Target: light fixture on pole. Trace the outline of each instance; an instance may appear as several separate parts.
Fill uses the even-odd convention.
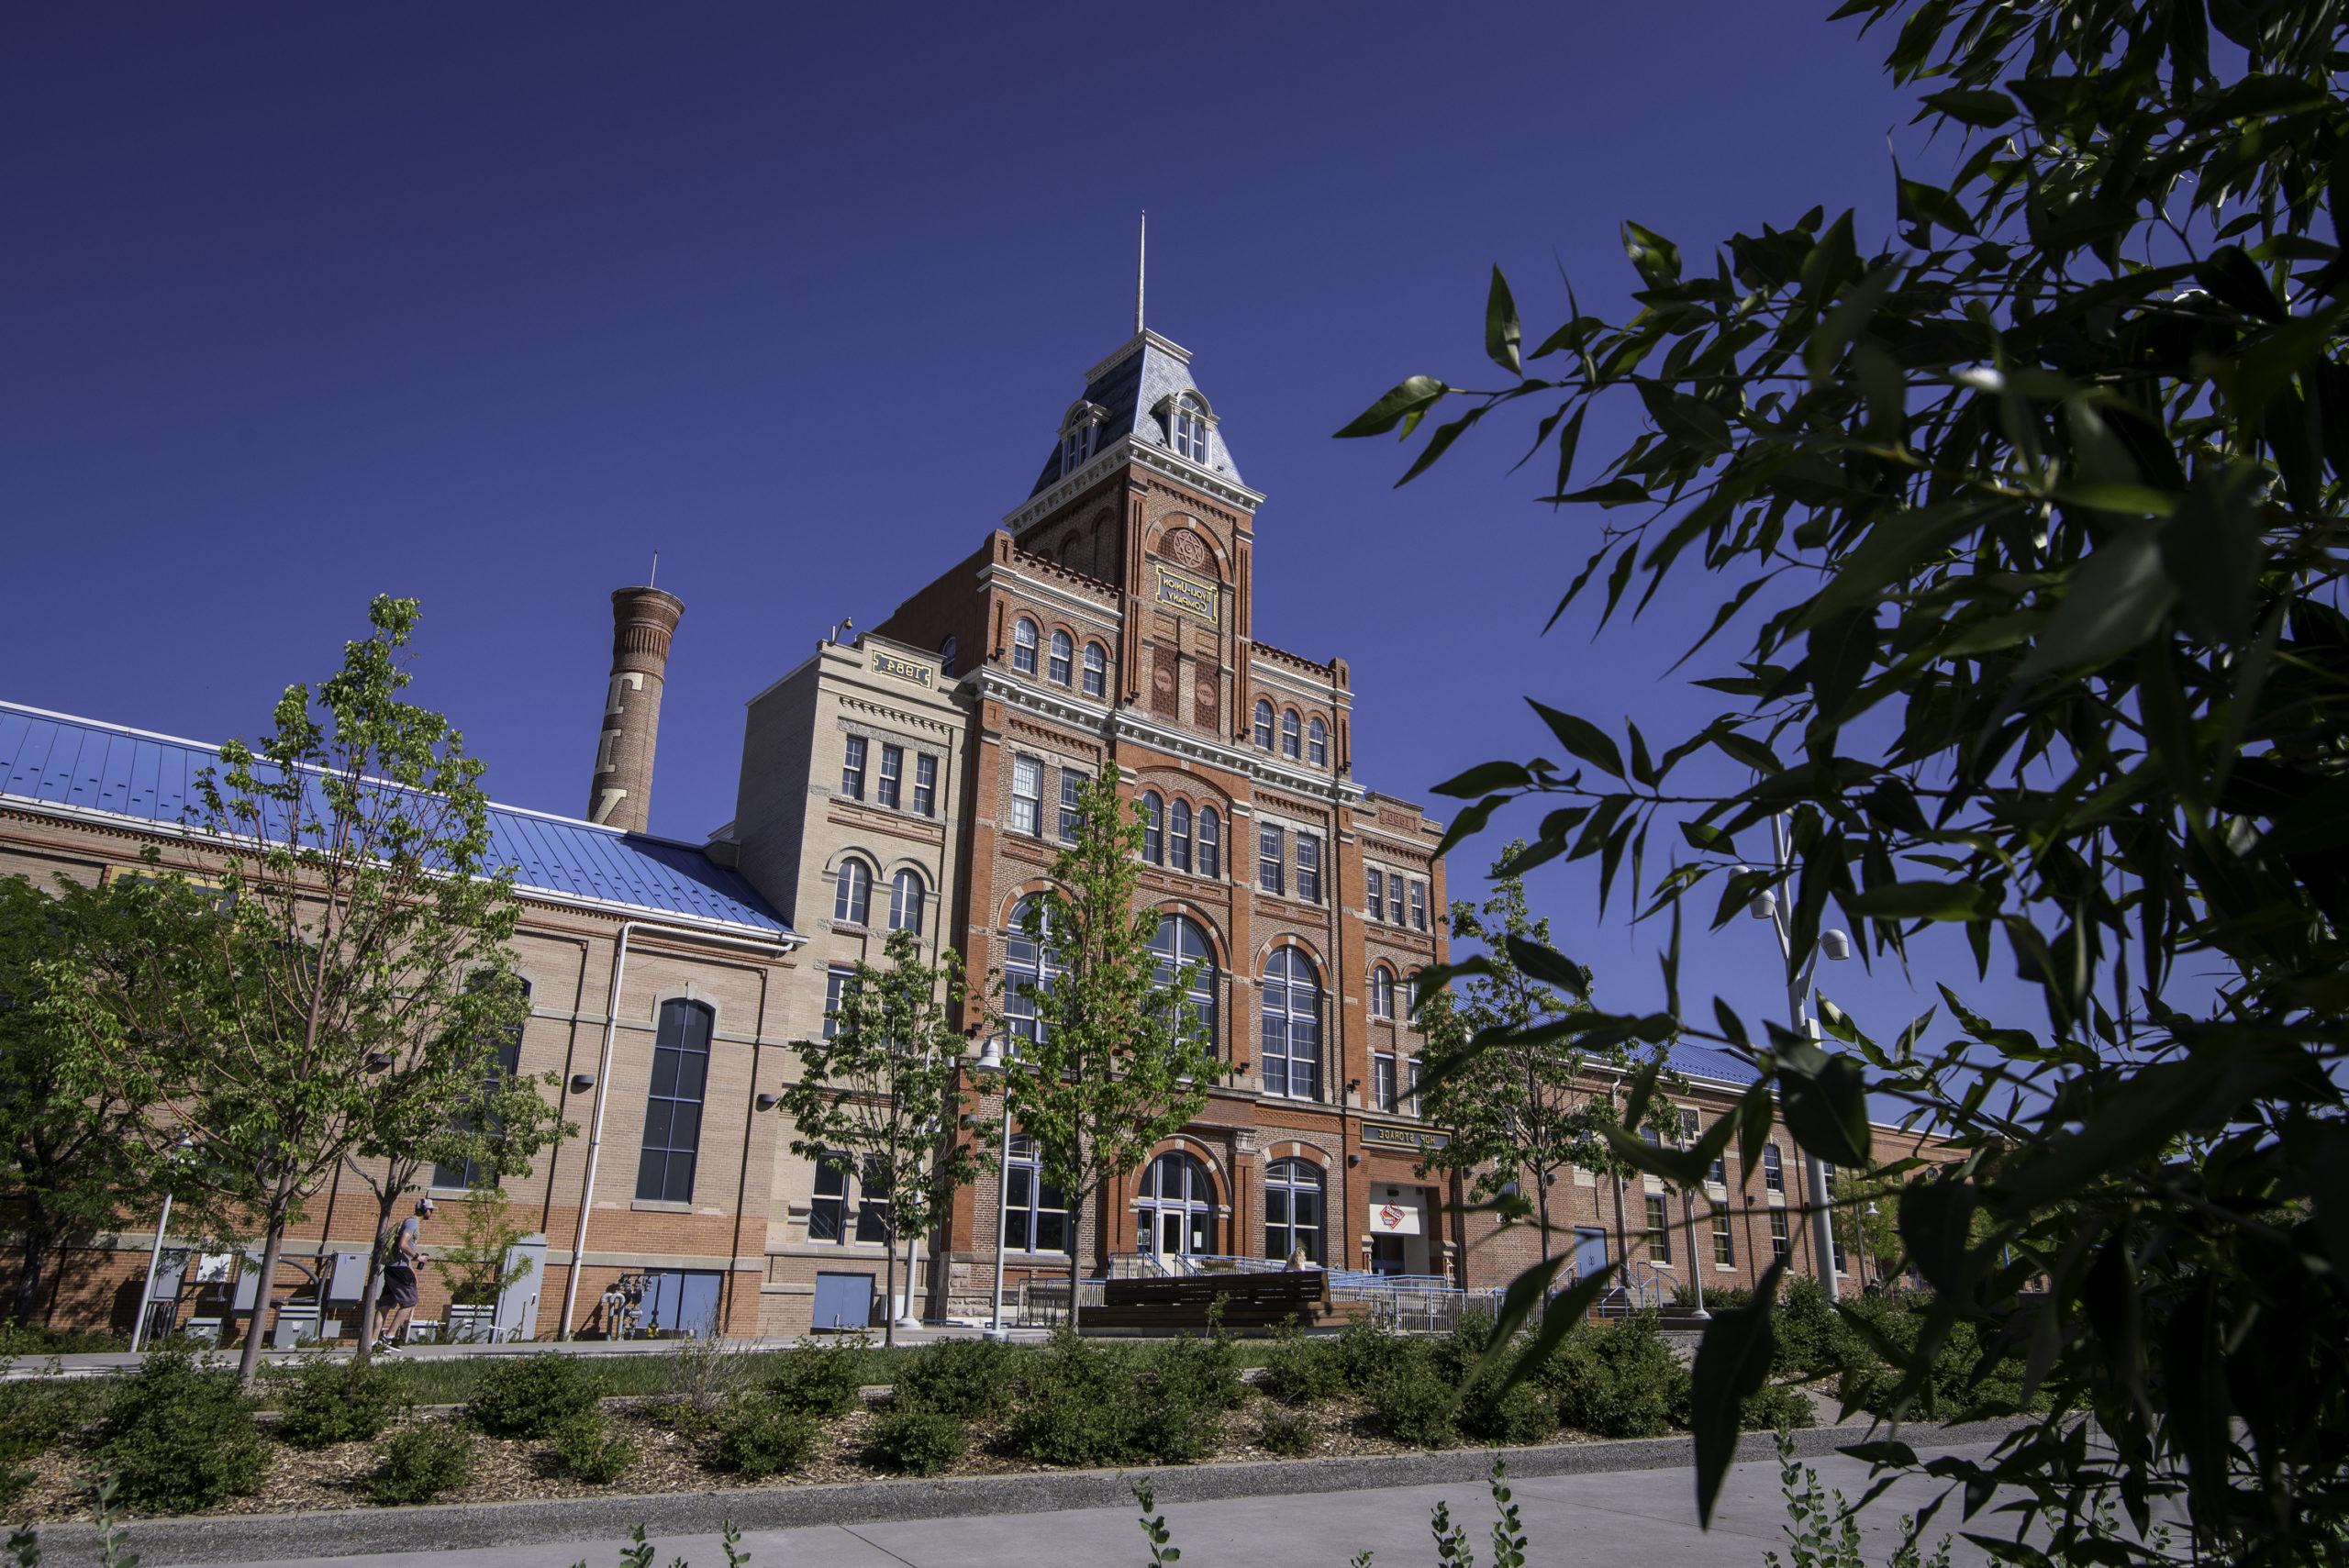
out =
[[[1002,1321],[1002,1304],[1005,1249],[1003,1218],[1007,1206],[1004,1200],[1011,1138],[1010,1126],[1008,1064],[999,1041],[991,1038],[984,1043],[973,1069],[980,1075],[1001,1075],[1005,1082],[997,1173],[997,1215],[995,1229],[995,1255],[991,1320],[985,1337],[1004,1341],[1010,1337]]]
[[[166,1188],[132,1333],[129,1349],[134,1355],[140,1351],[152,1301],[154,1285],[172,1210],[173,1195],[167,1179]],[[173,1147],[167,1158],[170,1164],[179,1165],[191,1146],[193,1139],[184,1135]]]
[[[1688,1275],[1693,1293],[1694,1308],[1693,1317],[1699,1322],[1709,1322],[1712,1316],[1705,1306],[1701,1271],[1704,1265],[1700,1260],[1694,1223],[1693,1195],[1684,1184],[1680,1189],[1684,1211],[1684,1228],[1687,1238]],[[1684,1153],[1688,1151],[1691,1113],[1682,1113],[1675,1131],[1675,1147]]]

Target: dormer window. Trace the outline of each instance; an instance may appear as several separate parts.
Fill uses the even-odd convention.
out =
[[[1060,450],[1059,471],[1064,476],[1081,468],[1095,453],[1103,411],[1095,405],[1081,403],[1071,409],[1063,424]]]
[[[1208,423],[1202,405],[1193,396],[1186,395],[1174,404],[1171,423],[1171,443],[1177,454],[1202,464],[1208,462],[1209,446]]]

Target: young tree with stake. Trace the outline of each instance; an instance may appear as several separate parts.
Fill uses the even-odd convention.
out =
[[[1067,1195],[1071,1324],[1078,1323],[1082,1213],[1089,1195],[1108,1182],[1140,1168],[1160,1140],[1186,1125],[1205,1106],[1209,1084],[1227,1070],[1208,1029],[1186,1001],[1195,965],[1170,973],[1153,947],[1161,912],[1136,906],[1144,826],[1141,807],[1119,795],[1114,769],[1080,786],[1078,835],[1054,858],[1048,886],[1022,906],[1022,934],[1047,960],[1048,983],[1010,976],[998,986],[1032,1006],[1034,1036],[1013,1039],[1006,1057],[1006,1113],[1038,1149],[1041,1179]]]

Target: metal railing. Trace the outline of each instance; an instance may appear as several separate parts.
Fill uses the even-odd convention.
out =
[[[1286,1263],[1280,1260],[1229,1254],[1164,1254],[1147,1252],[1122,1252],[1110,1255],[1108,1277],[1113,1279],[1185,1278],[1220,1273],[1276,1273],[1287,1272]]]

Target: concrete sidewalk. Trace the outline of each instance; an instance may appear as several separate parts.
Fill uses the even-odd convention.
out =
[[[1697,1527],[1691,1471],[1675,1468],[1554,1475],[1511,1481],[1533,1563],[1627,1561],[1665,1568],[1761,1568],[1765,1550],[1786,1556],[1785,1509],[1774,1460],[1734,1466],[1709,1532]],[[1383,1568],[1419,1568],[1435,1561],[1427,1522],[1431,1509],[1444,1501],[1486,1562],[1494,1511],[1484,1485],[1465,1483],[1170,1504],[1163,1507],[1186,1568],[1341,1568],[1367,1548]],[[746,1533],[741,1545],[760,1568],[1122,1568],[1148,1562],[1147,1548],[1130,1507],[808,1527]],[[566,1568],[583,1561],[594,1568],[618,1562],[624,1538],[603,1538],[457,1551],[273,1560],[252,1568]],[[1902,1482],[1872,1505],[1862,1518],[1867,1561],[1889,1561],[1901,1513],[1912,1513],[1942,1489],[1938,1483]],[[682,1556],[691,1568],[722,1568],[717,1529],[728,1499],[709,1498],[707,1534],[656,1537],[658,1564]],[[1855,1500],[1868,1485],[1868,1466],[1840,1455],[1809,1461],[1825,1482]],[[151,1568],[172,1568],[170,1544],[133,1530],[130,1544]],[[1987,1555],[1961,1540],[1953,1551],[1953,1563],[1985,1564]],[[1933,1521],[1932,1537],[1959,1529],[1954,1498]],[[1988,1445],[1972,1444],[1929,1451],[1978,1456]]]

